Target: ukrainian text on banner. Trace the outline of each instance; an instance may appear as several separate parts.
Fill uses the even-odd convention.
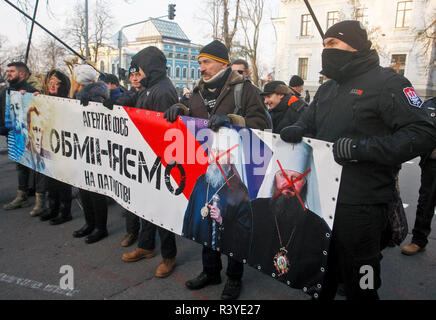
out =
[[[318,294],[322,284],[341,173],[341,167],[334,162],[330,143],[306,138],[302,143],[293,145],[283,142],[278,135],[239,127],[221,128],[217,134],[207,128],[207,120],[181,117],[174,123],[166,122],[162,114],[145,110],[116,106],[112,111],[95,102],[84,107],[76,100],[11,92],[6,113],[6,123],[12,130],[9,136],[9,154],[10,158],[44,174],[77,187],[107,195],[115,200],[126,209],[151,222],[246,263],[292,287],[302,289],[311,294]]]

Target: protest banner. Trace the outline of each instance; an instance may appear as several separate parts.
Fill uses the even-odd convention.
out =
[[[288,144],[272,133],[233,126],[221,128],[217,133],[207,128],[208,120],[180,116],[175,123],[166,122],[161,113],[140,109],[117,106],[112,110],[106,109],[102,104],[90,102],[86,108],[76,100],[42,95],[35,96],[11,91],[7,98],[6,124],[11,130],[9,134],[9,157],[13,160],[51,177],[74,186],[111,197],[124,208],[157,225],[242,261],[294,288],[300,288],[308,293],[318,295],[324,275],[342,168],[334,162],[331,143],[305,138],[300,144]]]

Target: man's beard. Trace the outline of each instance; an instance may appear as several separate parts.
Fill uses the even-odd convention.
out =
[[[280,194],[276,197],[270,199],[270,208],[272,212],[277,218],[280,221],[284,222],[288,221],[294,223],[298,219],[301,214],[304,214],[304,210],[297,196],[285,196],[282,194]]]
[[[19,77],[15,77],[15,78],[8,80],[8,81],[10,85],[14,85],[18,83],[19,81]]]
[[[210,164],[207,169],[206,176],[205,175],[206,181],[206,182],[210,184],[213,188],[217,188],[225,183],[225,179],[223,175],[216,164]],[[225,165],[221,165],[222,168],[226,176],[227,176],[230,170],[229,166]]]

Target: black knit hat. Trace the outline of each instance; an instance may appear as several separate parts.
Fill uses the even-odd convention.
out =
[[[291,91],[285,83],[286,82],[280,81],[273,81],[266,84],[262,93],[259,94],[262,96],[264,96],[275,93],[278,94],[282,94],[286,95],[292,92]]]
[[[326,31],[324,38],[325,39],[330,37],[338,39],[346,43],[358,51],[369,50],[372,44],[368,39],[367,31],[361,22],[353,20],[346,20],[335,24]]]
[[[203,56],[225,64],[230,64],[228,50],[224,44],[217,40],[215,40],[210,43],[202,48],[198,57],[199,58]]]
[[[296,87],[303,86],[304,84],[304,82],[302,78],[297,75],[293,75],[295,76],[292,76],[289,82],[289,87]]]

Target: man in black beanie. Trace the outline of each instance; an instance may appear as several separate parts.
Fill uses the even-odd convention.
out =
[[[368,39],[366,31],[358,21],[342,21],[328,29],[323,40],[324,49],[322,55],[322,74],[331,79],[323,84],[318,90],[311,105],[295,124],[281,130],[281,136],[284,141],[295,143],[300,142],[303,135],[310,135],[317,139],[328,141],[334,143],[332,148],[335,161],[343,167],[328,258],[327,269],[320,297],[322,299],[334,299],[339,281],[343,282],[347,299],[379,299],[377,289],[381,286],[380,263],[381,251],[386,244],[382,243],[382,233],[386,230],[388,223],[388,205],[394,201],[396,196],[395,178],[402,163],[419,155],[430,152],[436,145],[436,130],[429,118],[421,108],[422,101],[408,80],[391,69],[380,67],[377,51],[370,49],[371,43]]]
[[[289,83],[289,88],[291,89],[295,96],[297,96],[299,99],[301,96],[301,94],[303,90],[304,84],[304,82],[302,78],[297,75],[293,75],[290,80]]]
[[[262,100],[254,86],[240,74],[229,67],[230,63],[227,49],[223,43],[215,40],[201,49],[198,60],[202,77],[197,87],[195,87],[189,101],[189,106],[178,104],[171,107],[164,116],[170,122],[176,121],[179,115],[183,115],[205,119],[209,119],[209,128],[217,132],[221,126],[235,125],[258,129],[267,129],[270,125]],[[192,290],[200,289],[208,285],[221,283],[220,273],[222,268],[221,261],[221,253],[203,245],[202,257],[203,261],[203,270],[199,276],[186,282],[186,286]],[[238,298],[242,285],[241,281],[243,273],[243,263],[229,256],[227,271],[228,280],[222,293],[221,298],[225,300],[230,300]]]

